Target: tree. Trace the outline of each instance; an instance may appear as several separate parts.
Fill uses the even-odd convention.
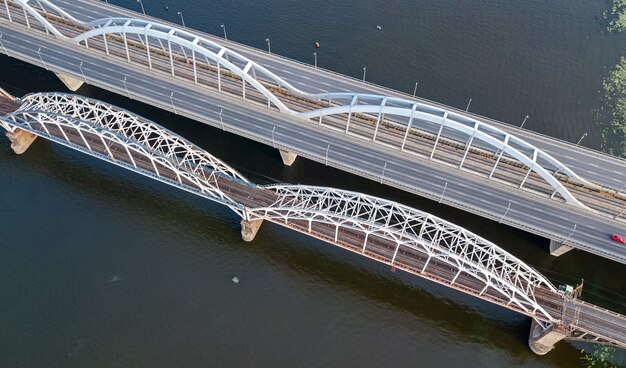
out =
[[[606,345],[596,348],[591,354],[586,352],[585,353],[585,349],[581,350],[582,354],[581,359],[584,368],[619,368],[618,366],[608,361],[613,358],[615,348]]]
[[[626,58],[622,57],[618,63],[614,68],[603,80],[603,87],[604,95],[601,105],[595,112],[596,120],[604,125],[601,130],[602,134],[603,147],[612,154],[626,156]],[[619,0],[625,2],[626,0]]]
[[[626,30],[626,0],[614,0],[610,11],[605,12],[605,18],[609,21],[608,30],[611,31],[621,31]]]

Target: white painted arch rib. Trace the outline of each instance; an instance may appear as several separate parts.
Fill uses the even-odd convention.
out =
[[[134,134],[124,134],[129,132],[109,129],[106,125],[99,123],[97,118],[83,120],[79,118],[51,111],[36,110],[37,105],[31,105],[31,110],[19,110],[0,119],[2,125],[7,131],[24,130],[63,145],[160,181],[199,195],[210,200],[226,205],[241,216],[244,207],[233,200],[218,187],[218,177],[226,174],[213,170],[195,157],[187,155],[181,155],[181,151],[191,147],[178,145],[176,141],[168,141],[169,137],[157,138],[155,134],[163,133],[148,129],[144,126],[128,127]],[[95,135],[105,142],[117,143],[126,149],[146,158],[149,162],[166,167],[176,174],[176,180],[160,175],[156,166],[154,172],[118,161],[107,147],[108,154],[94,151],[85,139],[85,134]],[[104,119],[111,125],[126,125],[125,121],[120,121],[118,116],[109,116]],[[76,132],[83,140],[83,144],[77,144],[71,141],[67,133]],[[50,128],[56,129],[62,132],[62,137],[50,134]],[[155,142],[161,143],[163,149],[155,149]],[[194,184],[195,188],[185,184],[185,180]],[[143,140],[133,139],[140,136],[147,137]],[[146,144],[148,138],[152,140],[151,144]]]
[[[226,163],[190,142],[151,121],[116,106],[94,99],[73,94],[57,93],[35,93],[22,97],[22,104],[17,111],[38,111],[54,113],[86,121],[138,143],[175,161],[180,165],[194,168],[194,172],[199,175],[204,173],[205,169],[212,173],[216,173],[244,183],[250,183],[248,179]]]
[[[470,127],[453,118],[460,115],[441,108],[403,99],[369,94],[343,93],[311,94],[300,90],[269,70],[246,57],[215,42],[196,35],[190,32],[159,23],[129,18],[108,18],[86,23],[75,18],[48,0],[38,0],[43,4],[55,10],[63,18],[87,28],[92,29],[72,39],[78,43],[99,35],[114,34],[133,34],[138,36],[151,37],[175,43],[218,63],[237,75],[248,83],[275,105],[281,112],[308,119],[328,115],[348,113],[377,113],[422,119],[451,128],[480,140],[518,160],[535,172],[569,203],[579,207],[586,207],[567,190],[564,185],[538,163],[538,159],[543,159],[559,171],[580,183],[585,181],[566,166],[550,155],[527,142],[500,129],[464,116],[463,118],[473,120],[474,126]],[[249,73],[250,69],[260,72],[277,85],[285,87],[295,95],[313,100],[350,98],[354,100],[380,100],[377,104],[350,104],[302,112],[297,112],[289,108],[274,94]],[[66,38],[33,8],[23,0],[14,0],[60,38]],[[510,145],[516,144],[532,151],[532,159]],[[230,57],[246,66],[244,70],[231,62]],[[446,114],[447,118],[428,112],[428,110]],[[414,106],[423,107],[425,111],[411,111]],[[502,137],[498,139],[482,130],[491,132]],[[405,107],[388,106],[390,102]]]
[[[252,218],[276,220],[280,221],[299,220],[317,222],[335,226],[338,230],[342,228],[357,230],[365,236],[377,236],[396,243],[397,248],[408,247],[453,267],[459,272],[464,272],[479,280],[485,285],[496,290],[511,303],[524,310],[527,314],[536,316],[545,321],[557,321],[535,300],[534,291],[538,286],[556,293],[556,288],[543,276],[520,260],[489,241],[459,226],[422,211],[391,201],[359,193],[330,188],[298,185],[270,185],[263,188],[276,192],[279,199],[269,207],[259,208],[247,208],[246,213]]]
[[[37,11],[32,7],[24,0],[13,0],[27,12],[42,24],[48,31],[53,33],[56,37],[60,38],[67,39],[67,37],[61,33],[46,19]],[[9,0],[4,0],[7,1]]]
[[[301,113],[301,116],[309,119],[318,118],[324,116],[351,113],[383,114],[423,120],[452,129],[479,140],[493,147],[497,150],[502,150],[528,167],[554,188],[568,203],[581,207],[586,207],[566,189],[564,185],[551,174],[538,161],[542,159],[554,166],[556,170],[579,182],[585,181],[565,165],[550,155],[531,144],[496,127],[489,125],[466,116],[462,116],[462,119],[471,121],[473,125],[463,124],[459,114],[434,106],[412,101],[380,95],[345,93],[328,93],[315,95],[316,98],[336,101],[340,99],[364,101],[381,101],[377,104],[348,104],[314,110]],[[512,142],[532,152],[532,158],[512,146]],[[390,102],[401,106],[389,106]],[[415,107],[422,108],[419,111]]]

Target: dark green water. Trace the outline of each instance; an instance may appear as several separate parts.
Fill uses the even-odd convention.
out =
[[[241,241],[237,216],[225,208],[39,139],[22,157],[13,154],[5,137],[0,140],[0,367],[388,366],[451,367],[578,367],[581,346],[562,342],[548,355],[538,358],[527,348],[528,318],[403,273],[391,273],[387,267],[267,223],[250,245]],[[264,49],[267,36],[271,38],[273,52],[312,63],[312,41],[320,41],[319,66],[358,77],[366,64],[369,81],[411,92],[417,79],[419,95],[462,108],[472,97],[471,111],[515,123],[530,113],[526,127],[573,142],[588,131],[583,144],[596,148],[599,144],[590,112],[598,103],[602,76],[626,51],[626,35],[606,34],[600,18],[608,4],[603,1],[354,1],[203,1],[179,0],[164,10],[164,2],[144,2],[148,13],[174,21],[182,10],[187,26],[221,35],[220,24],[227,24],[228,38]],[[486,237],[540,270],[556,284],[585,281],[584,299],[626,313],[626,267],[575,250],[560,258],[549,257],[545,240],[299,158],[292,167],[285,167],[273,149],[88,86],[78,92],[116,104],[145,116],[181,134],[259,182],[281,181],[332,186],[389,198],[441,216]],[[0,85],[18,95],[36,91],[65,91],[64,86],[48,72],[0,55]],[[135,0],[114,2],[138,10]]]

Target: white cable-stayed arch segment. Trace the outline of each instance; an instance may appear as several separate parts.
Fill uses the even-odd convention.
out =
[[[482,291],[477,296],[481,297],[488,288],[494,288],[507,305],[512,304],[525,313],[547,322],[556,321],[537,301],[534,293],[538,287],[551,292],[556,292],[556,288],[542,275],[517,258],[485,239],[459,226],[422,211],[391,201],[360,193],[331,188],[297,185],[269,185],[262,188],[275,192],[278,199],[269,206],[261,208],[247,208],[246,212],[251,219],[264,219],[283,224],[300,222],[306,224],[301,232],[311,232],[312,222],[335,228],[335,243],[341,240],[337,234],[354,232],[360,234],[364,254],[371,246],[371,240],[380,245],[380,239],[394,245],[389,253],[390,262],[379,261],[393,265],[403,251],[420,252],[427,260],[423,270],[431,262],[437,262],[454,268],[456,275],[449,285],[453,287],[458,276],[463,273],[480,282]]]
[[[332,101],[336,105],[300,113],[302,117],[309,119],[318,119],[324,116],[347,114],[351,115],[360,113],[365,114],[378,115],[377,132],[381,114],[406,118],[410,121],[419,119],[464,134],[472,140],[478,140],[488,145],[501,155],[505,153],[530,168],[528,172],[533,171],[554,188],[554,190],[564,198],[567,203],[581,207],[585,207],[558,179],[539,163],[541,159],[553,166],[554,171],[564,174],[578,183],[587,182],[554,157],[522,139],[493,126],[464,115],[438,107],[414,101],[380,95],[351,93],[328,93],[314,95],[318,99]],[[514,146],[522,147],[525,151],[531,152],[530,156]],[[405,124],[404,130],[415,129]],[[345,100],[346,104],[341,104],[341,100]],[[395,120],[394,124],[402,124]]]

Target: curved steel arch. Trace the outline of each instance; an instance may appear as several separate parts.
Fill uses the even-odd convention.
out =
[[[125,37],[129,34],[159,39],[167,42],[170,49],[169,53],[171,57],[171,42],[185,47],[193,52],[202,55],[215,62],[219,66],[223,66],[247,82],[274,104],[281,112],[294,113],[286,105],[249,73],[254,69],[271,75],[271,73],[256,63],[216,43],[179,29],[156,23],[136,19],[122,18],[109,18],[88,23],[93,29],[71,39],[76,42],[80,42],[96,36],[104,36],[108,34],[121,34]],[[230,56],[246,61],[246,66],[242,69],[230,61]],[[214,51],[205,46],[209,45],[219,49]]]
[[[72,94],[58,93],[33,93],[22,98],[23,105],[17,111],[44,111],[71,117],[90,122],[140,144],[176,162],[183,167],[190,168],[194,174],[204,176],[209,172],[218,174],[250,185],[249,180],[221,160],[170,131],[148,120],[126,110],[98,100]]]
[[[556,170],[582,183],[587,182],[577,175],[573,171],[550,155],[529,143],[498,128],[441,108],[399,98],[369,94],[343,93],[309,94],[298,89],[277,75],[246,57],[215,42],[186,31],[159,23],[129,18],[111,18],[101,19],[90,22],[83,22],[73,17],[48,0],[38,0],[60,14],[63,18],[91,29],[70,40],[79,43],[96,36],[105,36],[109,34],[122,34],[125,40],[127,34],[154,38],[168,42],[170,58],[172,58],[171,42],[192,51],[194,63],[196,53],[214,61],[218,66],[222,65],[248,83],[275,105],[281,112],[307,119],[329,115],[361,113],[386,114],[410,118],[408,129],[413,117],[451,128],[469,136],[471,140],[478,139],[495,148],[499,154],[496,167],[504,152],[530,168],[522,183],[522,187],[531,171],[535,172],[561,195],[567,203],[586,208],[583,204],[570,193],[564,185],[539,164],[538,159],[543,159],[554,166]],[[248,73],[258,71],[280,86],[284,86],[293,94],[316,101],[327,99],[333,99],[350,98],[352,103],[343,105],[302,112],[295,111],[285,105],[275,94],[270,91],[254,77]],[[39,15],[35,17],[58,36],[65,38],[46,19]],[[16,0],[18,4],[34,16],[39,13],[23,0]],[[532,151],[531,158],[510,145],[513,143]],[[359,99],[381,101],[376,104],[356,104]],[[246,65],[243,69],[231,62],[230,57]],[[406,107],[385,106],[388,102]],[[472,126],[463,123],[462,120],[472,120]],[[417,112],[417,106],[423,109]]]
[[[46,30],[53,33],[57,38],[67,39],[68,37],[59,32],[51,23],[36,10],[27,3],[28,0],[14,0],[17,4],[23,8],[25,12],[27,12],[30,14],[44,26]],[[40,0],[43,2],[50,4],[47,0]],[[59,7],[53,6],[57,9]],[[9,0],[4,0],[7,1]]]
[[[218,181],[221,176],[226,176],[223,172],[211,171],[208,166],[193,166],[192,161],[177,156],[174,146],[170,146],[173,151],[154,149],[143,144],[145,140],[139,141],[128,137],[121,132],[114,131],[88,121],[47,111],[29,111],[19,110],[0,119],[4,128],[9,131],[24,130],[44,138],[90,155],[203,197],[218,203],[226,205],[241,216],[243,215],[243,206],[234,200],[220,189]],[[130,158],[128,162],[121,160],[120,154],[116,157],[111,149],[112,145],[118,145],[124,148],[126,154]],[[139,131],[146,137],[160,132],[147,129],[143,130],[144,126],[139,126],[134,135]],[[143,168],[137,161],[138,156],[145,158],[150,164],[150,169]],[[158,167],[166,168],[175,174],[175,178],[163,176]],[[228,177],[231,181],[236,178]]]
[[[558,192],[567,202],[582,207],[586,207],[566,189],[563,184],[537,162],[541,158],[553,165],[556,170],[579,182],[586,182],[565,165],[547,153],[522,139],[508,133],[501,129],[435,106],[427,105],[423,103],[380,95],[351,93],[328,93],[315,95],[316,98],[329,100],[350,99],[350,104],[319,109],[301,113],[301,116],[310,119],[330,115],[363,113],[392,115],[410,118],[406,129],[411,129],[411,123],[413,119],[421,119],[465,134],[472,139],[477,139],[495,148],[496,152],[500,152],[498,163],[504,153],[518,160],[535,172]],[[531,158],[510,144],[516,144],[532,152]],[[378,101],[378,104],[367,103],[358,105],[358,101],[368,101]],[[400,106],[387,106],[390,102]],[[471,125],[462,121],[469,120]],[[379,119],[376,130],[378,130]]]
[[[263,187],[275,192],[278,198],[271,206],[260,208],[246,208],[245,213],[252,219],[264,219],[286,223],[290,220],[308,220],[310,233],[312,222],[336,226],[335,243],[340,228],[357,231],[366,236],[362,249],[365,253],[368,236],[374,236],[396,243],[394,257],[391,262],[392,267],[398,251],[405,247],[422,253],[429,258],[426,265],[433,259],[455,268],[457,273],[450,286],[462,272],[470,275],[484,284],[480,296],[490,287],[496,290],[508,301],[507,305],[513,304],[528,314],[548,322],[554,322],[558,320],[549,314],[537,301],[534,294],[535,288],[540,287],[556,293],[556,288],[543,276],[517,258],[485,239],[461,227],[422,211],[391,201],[359,193],[330,188],[298,185],[272,185]]]
[[[92,29],[73,38],[69,38],[61,33],[44,18],[32,7],[23,0],[15,0],[18,4],[31,14],[59,38],[70,39],[75,42],[79,43],[96,36],[104,36],[108,34],[124,34],[132,34],[145,37],[149,36],[185,47],[214,61],[218,66],[222,65],[248,83],[275,105],[282,113],[297,114],[289,108],[255,78],[248,73],[261,73],[280,86],[284,86],[292,93],[298,96],[305,97],[311,95],[300,90],[285,80],[254,61],[215,42],[186,31],[159,23],[131,18],[110,18],[100,19],[89,22],[80,21],[49,1],[45,0],[38,0],[58,12],[60,16],[76,24]],[[229,58],[233,58],[245,64],[244,70],[232,63]]]

